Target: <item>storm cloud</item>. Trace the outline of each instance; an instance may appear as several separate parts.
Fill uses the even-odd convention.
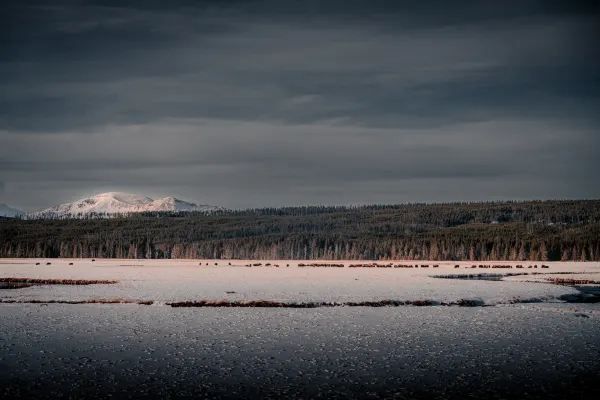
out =
[[[354,204],[429,201],[599,197],[600,85],[599,9],[586,3],[549,1],[482,2],[322,1],[279,1],[193,1],[157,2],[97,1],[9,2],[0,17],[0,201],[31,210],[103,191],[118,190],[154,195],[175,195],[185,199],[237,208],[305,204]]]

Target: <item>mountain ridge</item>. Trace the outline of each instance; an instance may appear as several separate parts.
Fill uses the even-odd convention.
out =
[[[154,199],[147,196],[122,192],[108,192],[66,203],[61,204],[38,211],[28,213],[24,216],[28,219],[52,219],[98,217],[107,217],[131,214],[145,212],[205,212],[209,213],[225,209],[221,207],[212,205],[201,205],[181,200],[172,196]]]

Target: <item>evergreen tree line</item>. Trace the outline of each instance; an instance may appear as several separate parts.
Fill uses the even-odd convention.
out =
[[[191,213],[172,214],[166,213],[137,214],[128,217],[49,220],[30,220],[4,219],[0,221],[0,257],[87,257],[110,258],[204,258],[227,259],[355,259],[366,260],[409,259],[452,260],[481,260],[600,261],[600,200],[579,201],[551,201],[425,204],[353,207],[300,207],[218,212],[213,214]]]

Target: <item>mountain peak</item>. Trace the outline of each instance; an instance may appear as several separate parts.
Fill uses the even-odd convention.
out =
[[[143,204],[152,201],[150,197],[134,194],[122,192],[105,192],[107,193],[102,193],[92,197],[94,199],[102,200],[103,199],[112,199],[121,202],[131,204]]]
[[[27,218],[79,218],[91,216],[101,216],[108,217],[118,215],[123,215],[142,212],[187,212],[191,211],[212,212],[224,209],[223,208],[209,205],[199,205],[181,200],[172,196],[156,199],[141,195],[121,192],[106,192],[91,197],[85,198],[69,203],[62,204],[40,211],[28,214]]]

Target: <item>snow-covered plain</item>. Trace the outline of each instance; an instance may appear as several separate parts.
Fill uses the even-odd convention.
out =
[[[0,301],[32,301],[71,300],[80,301],[121,299],[125,301],[153,301],[155,305],[187,301],[249,301],[262,300],[280,302],[330,302],[339,303],[389,300],[408,301],[456,302],[462,300],[478,300],[487,305],[503,304],[532,300],[555,301],[562,295],[578,293],[576,289],[568,286],[550,284],[544,279],[548,277],[583,277],[600,280],[600,263],[543,263],[550,268],[541,269],[542,262],[511,263],[524,265],[523,269],[492,269],[470,268],[474,265],[507,265],[507,262],[466,263],[421,261],[417,262],[397,261],[392,264],[418,265],[420,268],[350,268],[351,264],[364,264],[358,261],[222,260],[161,260],[67,259],[2,259],[0,263],[0,278],[115,280],[119,283],[86,286],[58,285],[37,285],[16,290],[0,291]],[[464,279],[441,279],[435,277],[440,275],[499,274],[510,274],[527,273],[521,276],[511,276],[499,281]],[[343,268],[298,266],[315,263],[344,264]],[[577,273],[575,275],[563,275],[559,272]],[[248,264],[262,264],[247,268]],[[391,262],[378,262],[380,266]]]
[[[563,303],[559,296],[578,293],[577,288],[549,283],[547,277],[600,280],[600,263],[543,263],[523,262],[524,269],[470,268],[474,265],[517,264],[504,262],[472,263],[418,261],[419,268],[349,268],[360,261],[317,261],[345,265],[341,267],[299,267],[315,261],[260,260],[174,260],[0,259],[0,278],[116,280],[117,284],[69,285],[42,285],[0,291],[0,398],[294,398],[501,399],[596,399],[600,394],[600,304]],[[473,298],[490,307],[447,307],[441,306],[277,308],[171,308],[167,303],[183,301],[239,301],[262,300],[284,302],[357,302],[387,300],[449,302]],[[473,279],[441,279],[439,275],[512,274],[521,272],[529,275],[509,276],[496,281]],[[117,299],[124,304],[57,304],[52,301],[93,301]],[[415,265],[414,261],[398,261],[393,263]],[[130,304],[143,300],[153,305]],[[520,303],[534,299],[540,303]]]

